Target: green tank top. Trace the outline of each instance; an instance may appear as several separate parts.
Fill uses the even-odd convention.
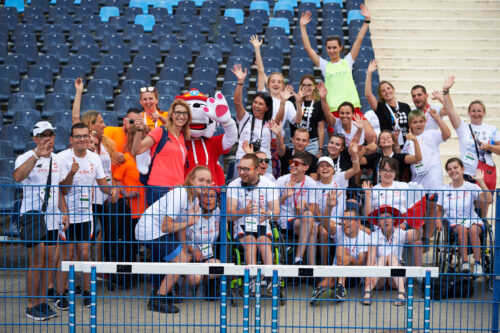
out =
[[[327,97],[327,101],[331,111],[333,112],[338,110],[339,105],[346,101],[347,101],[353,104],[355,108],[360,108],[360,101],[356,87],[353,78],[351,69],[348,63],[345,59],[343,59],[335,64],[328,60],[325,70],[325,85],[328,91]]]

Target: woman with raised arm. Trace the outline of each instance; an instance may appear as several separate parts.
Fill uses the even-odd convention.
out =
[[[378,87],[378,100],[374,95],[372,91],[372,73],[378,69],[378,63],[376,59],[373,59],[369,64],[366,75],[365,88],[365,95],[371,107],[375,112],[379,120],[381,131],[388,130],[393,132],[398,144],[402,146],[406,140],[406,136],[409,132],[408,115],[411,110],[409,105],[405,103],[399,102],[396,99],[394,86],[389,81],[381,81]]]
[[[443,95],[444,106],[448,113],[448,117],[458,136],[460,151],[460,159],[463,163],[465,168],[464,175],[464,179],[475,184],[474,176],[481,163],[481,168],[492,175],[497,173],[496,172],[492,154],[500,155],[500,133],[496,127],[483,123],[486,111],[483,101],[475,100],[470,103],[468,108],[469,124],[462,120],[454,108],[450,94],[450,90],[455,82],[455,76],[450,76],[444,80],[442,96]],[[496,186],[496,177],[491,176],[486,178],[486,182],[490,190],[494,190]]]
[[[168,112],[164,111],[160,111],[158,103],[158,93],[155,87],[152,86],[140,87],[139,102],[144,110],[141,115],[143,118],[145,124],[152,130],[157,127],[161,126],[167,123],[168,119]]]

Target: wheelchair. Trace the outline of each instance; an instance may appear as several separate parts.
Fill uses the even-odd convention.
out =
[[[271,221],[272,236],[273,240],[272,244],[273,262],[276,265],[286,265],[291,254],[293,259],[293,246],[288,246],[277,221]],[[232,238],[232,228],[228,228],[227,235],[228,247],[227,256],[228,254],[227,262],[232,262],[238,265],[244,264],[244,249],[242,244]],[[230,278],[228,295],[229,295],[231,306],[238,306],[238,300],[240,300],[244,297],[243,288],[243,277],[239,276],[238,277]],[[287,294],[285,280],[283,279],[279,279],[279,301],[280,305],[285,305]],[[257,263],[262,265],[262,260],[259,253]]]
[[[443,227],[441,231],[436,231],[435,241],[435,245],[433,249],[433,262],[434,266],[439,268],[439,273],[461,273],[462,259],[460,252],[459,240],[457,235],[450,226],[450,222],[444,218],[443,223]],[[490,290],[493,290],[493,268],[494,248],[492,227],[487,219],[482,219],[483,223],[483,231],[480,236],[481,254],[481,262],[483,270],[483,274],[487,280]],[[472,252],[472,248],[469,241],[469,256]],[[480,277],[472,274],[471,278],[476,279]]]

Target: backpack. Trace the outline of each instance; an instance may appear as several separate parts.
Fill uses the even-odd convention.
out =
[[[147,186],[152,168],[154,160],[157,154],[162,150],[166,143],[169,139],[168,134],[168,130],[163,126],[160,127],[163,129],[161,138],[157,145],[155,152],[151,159],[148,170],[147,174],[140,174],[139,181],[145,186]]]
[[[449,275],[447,276],[441,276],[437,278],[431,278],[430,291],[430,296],[432,300],[438,300],[452,298],[468,298],[473,296],[474,292],[474,287],[473,280],[469,277],[464,276],[460,275]],[[422,296],[426,295],[425,294],[425,281],[422,282]]]

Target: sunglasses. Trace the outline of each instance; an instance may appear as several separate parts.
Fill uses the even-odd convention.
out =
[[[332,135],[333,137],[337,137],[340,138],[345,139],[345,135],[341,133],[333,133]]]
[[[140,90],[141,93],[149,92],[153,92],[155,91],[155,87],[151,86],[147,86],[149,87],[141,87]]]
[[[304,163],[300,161],[294,160],[290,160],[289,163],[290,166],[297,166],[304,165]]]
[[[259,160],[259,163],[264,163],[268,164],[270,161],[270,159],[266,158],[265,159],[261,158],[257,159]]]

